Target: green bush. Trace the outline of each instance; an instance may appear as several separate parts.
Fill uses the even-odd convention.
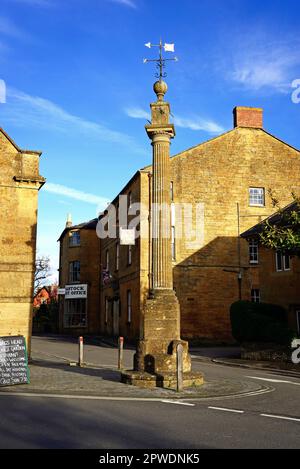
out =
[[[247,301],[239,301],[232,304],[230,310],[230,315],[233,337],[239,342],[271,342],[285,345],[290,343],[295,334],[294,332],[287,327],[287,316],[285,310],[281,306],[264,303],[255,303]]]
[[[253,313],[261,315],[266,316],[272,319],[273,321],[282,323],[287,324],[287,315],[286,311],[282,306],[266,303],[256,303],[248,301],[237,301],[231,305],[231,309],[233,309],[242,312]]]

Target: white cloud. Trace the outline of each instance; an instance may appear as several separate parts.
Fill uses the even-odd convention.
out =
[[[294,43],[285,44],[265,42],[257,40],[250,44],[242,45],[240,50],[233,53],[232,65],[229,65],[230,71],[227,75],[231,80],[247,89],[257,90],[266,89],[282,93],[286,93],[290,92],[291,81],[295,78],[296,69],[300,64],[300,56],[297,45]]]
[[[6,84],[4,80],[0,79],[0,103],[4,104],[5,102],[6,104]]]
[[[44,191],[60,195],[91,204],[97,205],[97,210],[101,211],[106,208],[110,201],[109,199],[104,197],[95,195],[88,193],[72,188],[59,184],[48,182],[43,186],[43,191]]]
[[[175,115],[174,120],[174,124],[178,126],[178,127],[187,128],[198,131],[199,130],[204,131],[211,134],[216,134],[224,132],[224,128],[218,124],[211,120],[204,119],[196,116],[188,118],[183,118]]]
[[[102,124],[87,120],[72,114],[62,108],[49,100],[36,96],[32,96],[12,88],[8,88],[7,93],[7,105],[0,110],[3,112],[3,118],[17,126],[28,127],[33,127],[48,130],[52,129],[57,132],[69,132],[74,133],[74,131],[84,133],[90,138],[94,137],[103,141],[112,142],[129,147],[133,152],[143,154],[145,153],[144,149],[139,146],[132,137],[122,132],[116,131],[109,128]]]
[[[124,110],[127,115],[132,118],[150,119],[150,113],[146,111],[141,108],[135,107],[131,108],[125,108]]]
[[[5,17],[1,16],[0,17],[0,34],[3,35],[15,38],[24,39],[27,35],[20,29],[9,19]]]
[[[137,8],[135,3],[131,0],[110,0],[111,2],[118,3],[125,6],[132,8]]]
[[[215,122],[211,120],[202,118],[198,116],[192,116],[188,117],[188,118],[176,115],[174,118],[174,124],[179,127],[198,131],[199,130],[204,131],[211,134],[216,134],[224,132],[224,128]],[[136,107],[131,108],[125,108],[125,112],[129,117],[133,118],[146,119],[150,119],[150,114],[142,108]]]
[[[54,281],[58,277],[57,270],[59,264],[58,247],[57,240],[60,234],[63,230],[65,226],[65,220],[50,219],[49,220],[44,217],[39,223],[37,240],[38,254],[48,256],[50,257],[52,275],[48,282]],[[87,203],[95,206],[95,217],[107,207],[110,202],[108,198],[92,194],[72,188],[59,184],[48,182],[43,186],[43,192],[51,193],[59,196],[59,202],[62,203],[61,197],[65,197],[71,199]],[[72,209],[68,208],[68,212],[72,212]]]
[[[53,6],[53,3],[49,0],[10,0],[8,1],[13,1],[16,3],[21,3],[27,5],[33,6],[48,7]]]

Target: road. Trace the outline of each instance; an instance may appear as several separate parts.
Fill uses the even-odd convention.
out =
[[[128,398],[111,400],[94,397],[90,399],[84,396],[73,397],[44,397],[0,394],[1,425],[0,430],[0,448],[90,448],[103,449],[162,448],[166,449],[239,448],[299,448],[300,436],[300,407],[299,403],[300,379],[266,371],[227,366],[193,359],[193,369],[203,372],[207,380],[220,378],[260,382],[270,387],[269,392],[250,396],[226,398],[176,401],[170,400],[151,401]],[[35,337],[33,350],[42,350],[46,357],[52,354],[69,359],[76,359],[76,350],[72,341],[46,341]],[[85,357],[92,362],[101,360],[101,365],[116,366],[116,353],[115,349],[93,346],[86,346]],[[125,359],[128,366],[132,364],[133,350],[125,350]]]

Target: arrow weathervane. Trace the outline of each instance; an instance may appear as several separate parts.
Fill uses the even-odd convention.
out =
[[[165,62],[168,61],[178,61],[178,59],[176,56],[173,58],[168,59],[163,57],[162,52],[163,48],[166,52],[174,52],[174,44],[170,44],[166,43],[163,46],[162,41],[161,39],[159,44],[153,44],[149,42],[144,45],[149,48],[154,47],[158,47],[159,49],[159,58],[157,59],[143,59],[143,63],[152,62],[156,62],[157,64],[157,68],[159,69],[159,73],[156,73],[156,77],[160,80],[162,80],[162,78],[166,77],[166,73],[162,70],[165,68]]]

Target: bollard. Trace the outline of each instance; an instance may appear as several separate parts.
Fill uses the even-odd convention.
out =
[[[118,369],[121,370],[123,369],[123,353],[124,339],[123,337],[119,337],[118,342]]]
[[[83,338],[81,335],[79,338],[79,357],[78,364],[81,368],[83,365]]]
[[[181,392],[183,389],[183,348],[182,344],[179,343],[176,350],[177,352],[177,392]]]

